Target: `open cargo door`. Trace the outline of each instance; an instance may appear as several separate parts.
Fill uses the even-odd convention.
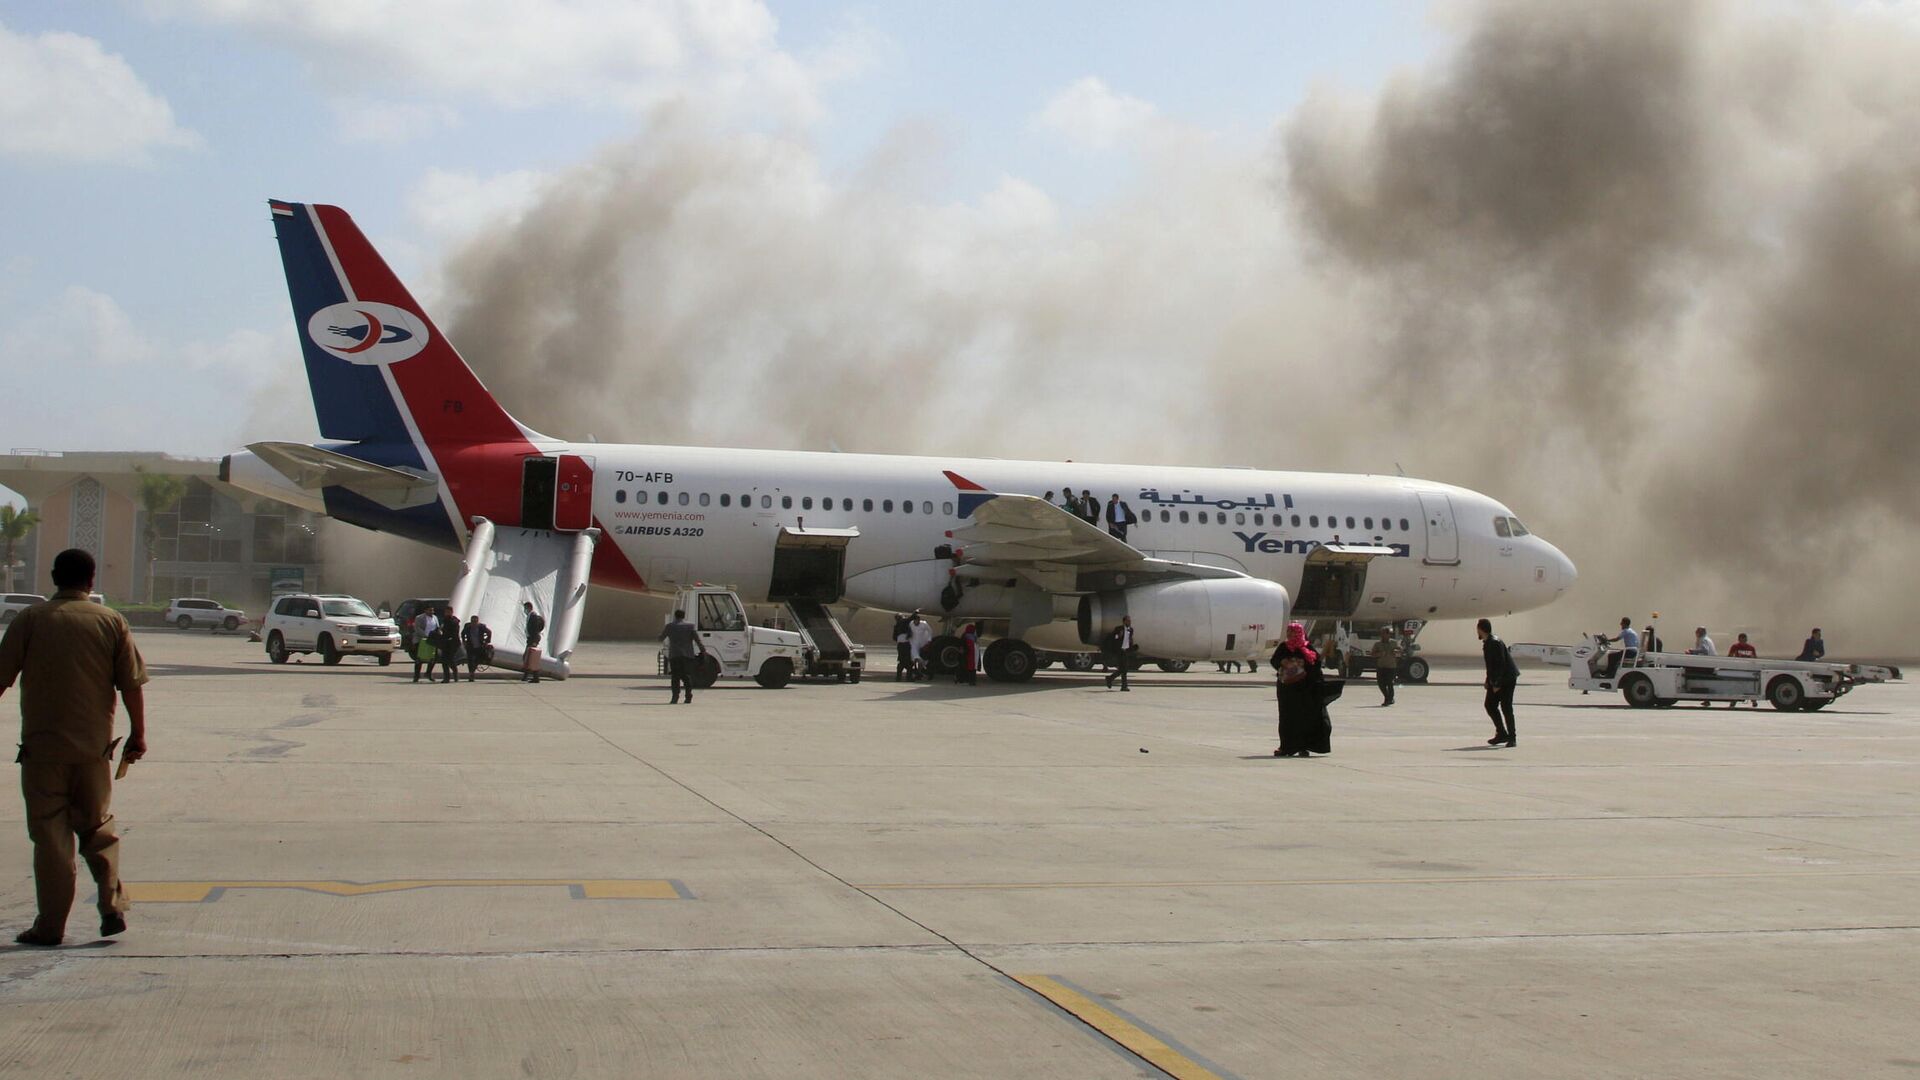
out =
[[[847,545],[860,534],[857,528],[799,528],[782,525],[778,531],[773,566],[766,598],[771,602],[808,601],[823,604],[836,602],[842,595]]]
[[[1302,618],[1348,618],[1357,613],[1363,598],[1368,567],[1373,558],[1395,555],[1394,549],[1386,546],[1351,544],[1330,544],[1317,547],[1306,558],[1300,584],[1295,593],[1294,616]]]

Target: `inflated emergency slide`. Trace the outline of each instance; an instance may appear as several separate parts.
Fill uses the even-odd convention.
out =
[[[475,613],[492,631],[495,667],[527,671],[526,621],[524,604],[530,601],[547,622],[540,645],[539,674],[563,679],[570,673],[570,658],[578,639],[584,613],[591,562],[600,533],[598,529],[567,532],[497,527],[485,518],[476,518],[463,562],[462,572],[449,597],[453,610],[463,624]]]

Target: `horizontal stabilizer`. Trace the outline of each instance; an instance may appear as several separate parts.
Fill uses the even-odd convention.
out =
[[[414,470],[380,465],[309,445],[285,442],[258,442],[247,446],[257,457],[300,488],[315,491],[330,487],[339,487],[391,509],[399,510],[430,503],[437,497],[438,481],[435,476]]]

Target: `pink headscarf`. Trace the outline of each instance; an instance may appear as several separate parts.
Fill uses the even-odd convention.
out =
[[[1318,663],[1317,653],[1309,645],[1304,625],[1298,621],[1287,623],[1286,632],[1286,644],[1304,653],[1308,663]]]

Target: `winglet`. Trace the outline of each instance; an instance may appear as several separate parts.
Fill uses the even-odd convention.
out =
[[[963,519],[970,517],[978,507],[996,496],[980,485],[961,476],[950,470],[943,470],[943,475],[954,485],[958,492],[958,516]]]

